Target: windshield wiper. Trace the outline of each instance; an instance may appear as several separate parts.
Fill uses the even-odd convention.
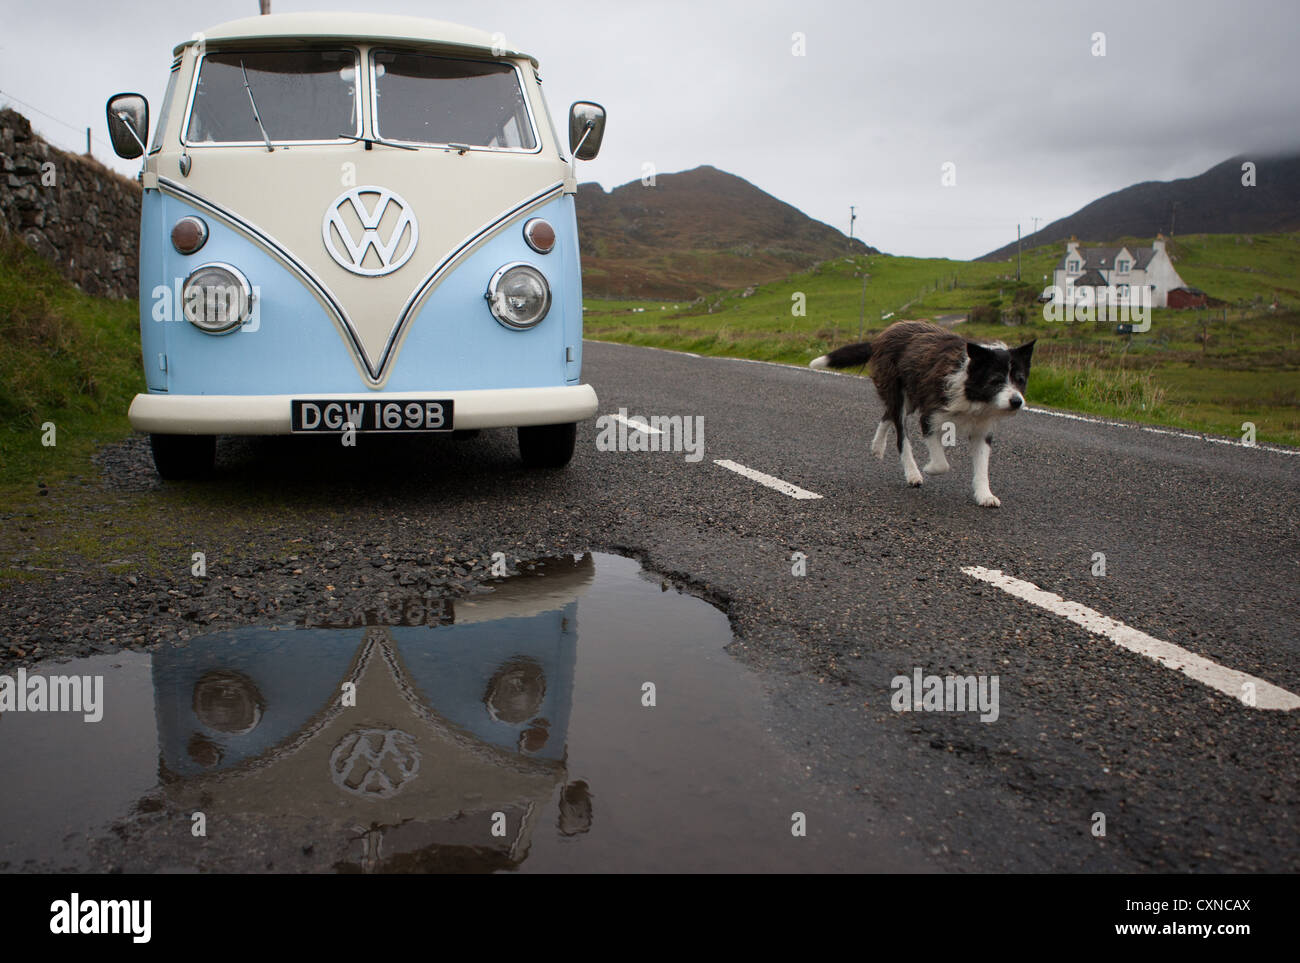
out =
[[[241,70],[244,81],[244,86],[247,91],[255,120],[264,139],[268,152],[273,152],[274,148],[262,122],[247,75],[243,60],[241,59]]]
[[[372,149],[372,145],[376,143],[387,146],[405,150],[415,151],[419,149],[413,146],[396,143],[379,138],[351,135],[340,133],[337,138],[350,140],[356,142],[364,142],[366,146],[366,151]]]

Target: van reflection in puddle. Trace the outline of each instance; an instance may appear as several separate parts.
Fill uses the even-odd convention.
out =
[[[566,782],[566,744],[576,665],[577,601],[594,579],[593,557],[548,559],[538,576],[521,575],[501,582],[493,593],[440,606],[438,618],[412,625],[373,624],[374,618],[285,630],[250,628],[202,636],[183,649],[163,649],[154,655],[153,672],[163,787],[173,805],[219,818],[221,813],[295,822],[311,831],[310,841],[334,848],[345,839],[348,856],[334,866],[339,872],[480,871],[515,868],[523,861],[539,821],[553,822],[563,836],[587,833],[593,822],[592,796],[585,781]]]

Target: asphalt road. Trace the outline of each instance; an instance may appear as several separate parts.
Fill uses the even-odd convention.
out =
[[[511,432],[487,432],[478,440],[380,439],[346,452],[319,439],[223,440],[212,493],[257,492],[246,517],[228,509],[220,531],[200,513],[158,521],[219,560],[202,583],[189,578],[189,547],[171,575],[126,575],[127,569],[16,585],[0,603],[0,626],[11,643],[6,662],[162,645],[200,630],[301,613],[329,593],[380,594],[483,578],[491,551],[532,559],[585,549],[620,552],[724,609],[737,636],[729,651],[761,673],[771,731],[799,754],[819,791],[860,807],[874,834],[897,841],[900,865],[951,871],[1294,871],[1300,868],[1300,712],[1254,707],[965,573],[963,567],[999,570],[1216,663],[1300,695],[1300,455],[1026,411],[996,433],[990,478],[1001,509],[974,505],[967,448],[949,454],[954,471],[909,489],[894,456],[878,463],[867,451],[881,409],[869,382],[858,377],[589,342],[583,370],[608,414],[703,417],[704,457],[689,462],[684,452],[598,451],[596,423],[580,426],[576,459],[563,473],[530,473],[519,468]],[[891,679],[921,674],[998,676],[998,718],[984,723],[976,712],[893,710]],[[139,439],[106,451],[100,461],[119,498],[156,514],[162,496]],[[26,539],[88,514],[53,489]],[[821,496],[798,499],[715,463],[722,459]],[[791,574],[796,551],[806,556],[806,576]],[[1098,552],[1105,554],[1106,575],[1092,574]]]
[[[867,448],[881,409],[869,382],[861,378],[597,343],[587,348],[588,373],[606,413],[703,415],[707,454],[696,464],[666,453],[620,454],[585,451],[574,472],[593,464],[604,489],[625,492],[624,524],[639,523],[624,538],[659,570],[682,573],[724,600],[748,657],[815,681],[818,687],[785,686],[783,723],[802,734],[824,769],[916,824],[935,858],[946,865],[1021,870],[1300,869],[1298,732],[1300,713],[1256,709],[963,573],[969,565],[1000,570],[1223,665],[1300,694],[1300,456],[1027,412],[1008,421],[995,437],[991,476],[1001,509],[979,508],[970,497],[970,456],[960,446],[950,473],[909,489],[894,456],[873,460]],[[996,722],[982,723],[975,714],[891,711],[890,679],[920,667],[925,675],[999,675],[1001,711]],[[822,496],[797,500],[713,464],[728,459]],[[807,576],[792,577],[790,556],[807,555]],[[1092,575],[1096,552],[1105,554],[1106,576]],[[1091,833],[1098,812],[1106,816],[1106,837]]]

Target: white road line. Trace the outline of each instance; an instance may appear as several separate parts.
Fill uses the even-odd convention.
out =
[[[1295,456],[1300,456],[1300,448],[1285,448],[1263,444],[1249,444],[1233,439],[1179,430],[1113,421],[1067,412],[1027,406],[1024,411],[1037,414],[1043,414],[1055,417],[1107,426],[1140,430],[1148,433],[1164,435],[1247,449],[1267,451],[1274,453]]]
[[[746,477],[763,485],[776,490],[793,498],[802,500],[817,499],[823,499],[822,495],[803,489],[770,475],[754,470],[730,460],[714,460],[715,464]]]
[[[963,573],[994,585],[1011,594],[1066,618],[1093,633],[1108,638],[1121,647],[1159,662],[1248,705],[1252,704],[1248,693],[1254,692],[1253,706],[1262,709],[1292,710],[1300,707],[1300,697],[1269,682],[1223,666],[1171,643],[1156,638],[1080,604],[1041,589],[1032,583],[978,566],[962,567]]]
[[[644,421],[626,417],[618,413],[608,414],[608,417],[624,424],[631,429],[645,433],[658,435],[663,433],[660,429],[652,427]]]

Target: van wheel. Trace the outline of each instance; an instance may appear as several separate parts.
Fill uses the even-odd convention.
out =
[[[518,427],[518,433],[520,452],[525,466],[531,468],[562,468],[568,464],[574,452],[576,437],[576,423]]]
[[[150,439],[154,461],[159,475],[165,480],[179,480],[205,477],[212,472],[215,460],[216,439],[215,435],[187,435],[151,434]]]

